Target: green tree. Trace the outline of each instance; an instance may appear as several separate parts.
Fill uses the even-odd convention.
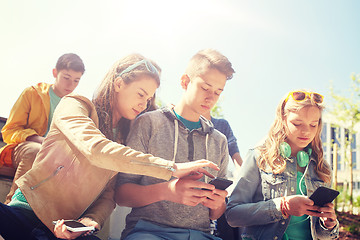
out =
[[[211,116],[215,118],[223,118],[223,112],[222,114],[223,108],[222,110],[221,104],[220,106],[218,101],[213,108],[211,110]]]
[[[164,102],[158,97],[156,97],[155,101],[157,108],[161,108],[166,106],[165,102]]]
[[[351,74],[351,84],[347,94],[343,95],[335,93],[334,89],[331,85],[330,90],[331,97],[334,101],[332,103],[329,111],[332,117],[334,117],[338,126],[346,127],[345,152],[344,160],[345,166],[349,172],[349,187],[347,188],[349,192],[350,212],[352,212],[353,204],[353,172],[352,149],[351,144],[353,141],[353,135],[357,133],[356,128],[360,121],[360,75]]]

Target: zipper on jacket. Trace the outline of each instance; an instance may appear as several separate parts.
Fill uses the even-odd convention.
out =
[[[31,190],[33,190],[40,186],[41,185],[45,182],[47,181],[56,175],[57,175],[58,172],[63,168],[65,167],[61,165],[50,175],[50,176],[41,181],[37,184],[33,186],[30,187]]]
[[[154,163],[144,162],[136,160],[131,160],[130,162],[134,164],[144,165],[149,166],[153,166],[157,167],[164,168],[170,171],[175,172],[175,169],[171,166],[167,166],[159,165]]]

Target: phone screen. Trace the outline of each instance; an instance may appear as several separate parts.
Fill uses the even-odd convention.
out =
[[[71,221],[65,221],[64,224],[69,227],[74,228],[86,227],[85,225],[77,221],[69,220]]]
[[[214,185],[216,189],[224,190],[228,187],[234,182],[232,181],[227,179],[221,178],[214,178],[216,179],[212,179],[209,183],[209,184],[213,184]]]
[[[315,191],[309,198],[314,201],[314,205],[322,207],[323,206],[328,203],[332,202],[339,194],[340,193],[336,190],[322,186],[321,186],[315,190]]]
[[[78,221],[74,220],[64,220],[64,224],[69,231],[74,232],[78,232],[91,231],[92,234],[98,230],[93,226],[87,226]],[[53,221],[53,224],[56,225],[57,223],[57,221]]]

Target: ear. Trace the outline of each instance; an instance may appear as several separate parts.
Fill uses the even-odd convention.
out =
[[[114,86],[115,92],[119,92],[120,90],[124,85],[125,84],[122,78],[121,77],[117,77],[114,82]]]
[[[58,73],[56,68],[55,67],[52,71],[54,79],[55,78],[57,78]]]
[[[190,81],[190,79],[188,75],[187,74],[183,74],[185,75],[182,75],[181,80],[181,84],[182,88],[186,90]]]

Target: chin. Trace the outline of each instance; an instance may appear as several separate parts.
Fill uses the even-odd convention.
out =
[[[138,116],[133,117],[135,116],[126,116],[128,117],[123,117],[129,120],[133,120]]]
[[[302,143],[300,144],[297,145],[301,148],[304,148],[308,146],[310,144],[308,143]]]
[[[203,108],[201,108],[199,112],[198,110],[197,113],[201,115],[204,115],[209,111]]]
[[[136,118],[141,114],[139,113],[140,114],[130,116],[129,118],[130,120],[134,120]]]

